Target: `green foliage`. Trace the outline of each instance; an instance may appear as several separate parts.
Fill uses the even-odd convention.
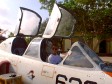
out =
[[[111,38],[112,36],[112,8],[112,1],[110,0],[63,0],[63,2],[57,3],[67,8],[74,16],[77,22],[75,26],[76,27],[75,32],[81,32],[81,36],[82,36],[87,39],[84,41],[89,40],[91,40],[91,38],[96,37],[100,40],[107,39],[107,38]],[[51,10],[55,1],[56,0],[40,0],[41,4],[42,4],[42,8],[47,9],[50,13],[51,11]]]
[[[55,2],[55,0],[40,0],[38,1],[42,4],[41,9],[47,9],[49,12],[50,13],[53,7],[53,5]]]
[[[48,19],[46,19],[46,20],[42,22],[39,32],[39,34],[41,34],[42,35],[45,29],[48,22]]]
[[[11,32],[9,36],[9,37],[13,37],[15,35]]]
[[[25,39],[28,45],[30,42],[33,38],[29,37],[25,37]]]

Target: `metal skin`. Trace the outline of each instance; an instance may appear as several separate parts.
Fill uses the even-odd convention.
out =
[[[13,40],[17,37],[12,37],[10,38],[9,38],[4,41],[0,44],[0,49],[1,49],[10,53],[11,53],[11,48]]]
[[[22,80],[23,84],[112,84],[112,67],[110,67],[104,64],[104,63],[98,56],[94,54],[94,52],[83,43],[79,42],[74,42],[70,49],[67,53],[63,58],[63,60],[57,65],[49,63],[44,59],[47,59],[47,54],[43,54],[45,53],[45,47],[42,47],[44,42],[48,42],[48,39],[47,39],[43,37],[37,37],[33,39],[30,43],[22,56],[14,54],[11,53],[11,49],[13,41],[15,37],[11,37],[13,38],[9,38],[0,44],[0,65],[3,65],[3,61],[8,61],[10,64],[9,68],[7,68],[9,71],[9,73],[13,73],[18,74],[22,76]],[[77,52],[78,54],[79,52],[78,56],[75,56]],[[48,36],[51,38],[53,36]],[[58,24],[56,25],[56,29]],[[53,33],[51,34],[53,35]],[[1,66],[0,67],[1,70]],[[47,38],[47,35],[46,36]]]
[[[111,74],[108,74],[100,69],[100,67],[96,64],[87,56],[88,60],[92,63],[94,67],[92,68],[88,68],[80,67],[65,65],[63,64],[66,59],[69,55],[69,50],[68,53],[60,64],[56,65],[45,62],[42,61],[40,55],[36,57],[28,56],[27,55],[19,56],[6,52],[2,50],[0,50],[0,61],[7,60],[11,63],[9,72],[13,72],[17,74],[22,75],[22,80],[24,83],[25,84],[56,84],[60,83],[67,84],[89,84],[87,83],[96,84],[111,84],[112,82]],[[44,38],[34,38],[41,40],[36,43],[39,45],[38,48],[42,48],[41,47],[41,43],[43,39]],[[74,43],[72,47],[76,46],[80,47],[80,46],[77,41],[76,43]],[[37,53],[40,52],[40,49],[39,50]],[[83,53],[85,52],[83,51],[82,51]]]

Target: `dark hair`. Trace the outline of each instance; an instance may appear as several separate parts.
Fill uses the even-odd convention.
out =
[[[58,49],[55,45],[51,48],[54,50],[54,49],[57,50]]]

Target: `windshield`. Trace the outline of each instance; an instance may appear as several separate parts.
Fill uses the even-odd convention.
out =
[[[64,65],[67,65],[76,67],[89,68],[93,68],[93,65],[91,63],[82,52],[78,46],[74,46],[71,50],[71,53],[64,62]]]
[[[28,55],[29,56],[38,58],[40,54],[40,47],[39,49],[40,45],[41,44],[39,44],[41,40],[42,39],[33,39],[33,40],[30,44],[28,48],[25,53],[25,55]]]
[[[86,52],[94,62],[98,65],[102,63],[103,65],[104,62],[99,58],[97,54],[86,45],[81,42],[79,42],[81,46]]]
[[[86,52],[91,59],[104,71],[112,72],[112,63],[108,63],[108,64],[103,62],[96,53],[92,50],[86,45],[80,42],[79,43],[81,46]]]

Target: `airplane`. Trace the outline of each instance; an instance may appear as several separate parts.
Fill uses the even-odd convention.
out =
[[[109,65],[105,64],[105,62],[101,60],[97,54],[85,44],[82,42],[76,41],[78,42],[74,42],[70,49],[63,56],[63,60],[58,64],[52,64],[47,62],[47,60],[46,60],[51,49],[51,46],[47,44],[53,43],[51,39],[55,38],[56,39],[62,39],[69,38],[73,35],[73,31],[75,31],[75,27],[74,23],[76,23],[76,21],[72,14],[64,8],[59,6],[55,3],[50,17],[47,25],[42,35],[38,36],[42,19],[41,19],[40,15],[35,12],[31,10],[26,8],[20,7],[21,11],[21,15],[16,30],[15,37],[12,37],[7,39],[0,44],[0,80],[1,84],[3,80],[7,81],[7,79],[13,80],[10,84],[112,84],[112,67]],[[27,46],[25,43],[23,38],[27,36],[33,37],[33,38]],[[19,83],[14,82],[14,81],[19,75],[21,77]],[[8,77],[5,79],[4,75]],[[14,52],[17,50],[19,52]],[[3,83],[3,84],[7,84],[8,83]],[[19,44],[15,44],[18,43],[19,41]],[[18,46],[15,45],[20,45]],[[62,55],[61,53],[60,56]]]

